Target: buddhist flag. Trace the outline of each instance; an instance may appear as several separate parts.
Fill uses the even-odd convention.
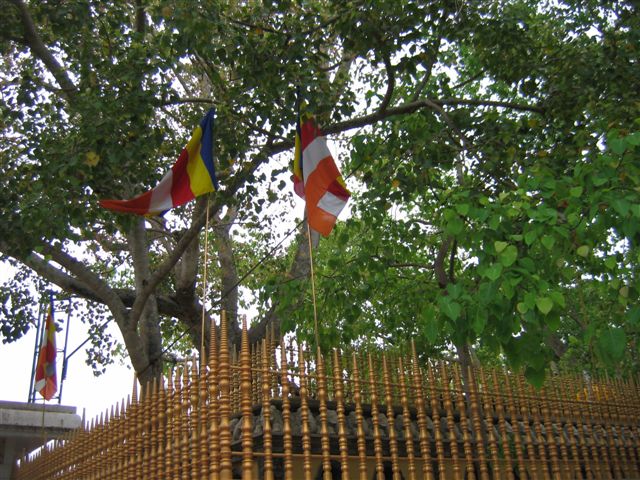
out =
[[[303,121],[299,120],[296,133],[293,173],[294,190],[300,196],[306,199],[307,216],[310,227],[326,237],[330,234],[336,222],[338,216],[348,201],[350,194],[329,150],[324,137],[312,118]]]
[[[35,379],[35,390],[39,392],[46,401],[51,400],[57,391],[56,358],[57,353],[56,349],[55,332],[55,325],[53,321],[53,305],[51,305],[46,320],[44,333],[41,344],[36,368]]]
[[[156,187],[149,191],[135,198],[128,200],[101,200],[100,205],[105,208],[119,212],[132,213],[142,215],[158,215],[170,209],[184,204],[198,196],[217,190],[218,186],[213,161],[213,135],[214,111],[212,108],[195,129],[191,138],[186,146],[182,151],[177,161]]]

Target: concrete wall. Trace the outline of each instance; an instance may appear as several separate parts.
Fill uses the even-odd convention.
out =
[[[76,413],[76,407],[53,405],[33,404],[14,402],[0,401],[0,480],[9,480],[14,463],[17,457],[25,452],[29,452],[37,448],[47,441],[59,437],[69,430],[73,430],[81,426],[81,419]]]

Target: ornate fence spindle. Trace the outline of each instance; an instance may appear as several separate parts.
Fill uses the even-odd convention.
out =
[[[426,401],[424,393],[422,377],[422,372],[419,365],[415,345],[413,341],[411,343],[411,369],[412,389],[414,393],[416,411],[417,415],[420,451],[422,462],[423,477],[427,480],[434,480],[434,477],[431,454],[431,444],[428,431],[427,422],[427,418],[425,410]],[[434,425],[434,433],[439,432],[439,425]],[[440,437],[440,447],[442,442]],[[436,433],[435,438],[439,437]]]
[[[394,409],[394,402],[391,382],[390,379],[389,369],[387,356],[383,353],[382,357],[383,365],[383,378],[385,399],[388,424],[388,436],[389,446],[392,462],[392,470],[394,478],[399,478],[400,473],[398,453],[397,436],[395,428]]]
[[[272,437],[270,409],[271,407],[271,385],[270,362],[271,355],[266,340],[263,340],[262,359],[261,363],[262,375],[262,407],[263,429],[264,472],[264,480],[273,480],[273,466]]]
[[[518,420],[518,410],[513,391],[510,384],[508,375],[503,373],[504,384],[504,388],[513,436],[519,475],[520,478],[524,478],[527,471],[527,464],[524,457],[524,443],[526,443],[526,437],[523,442],[522,434]]]
[[[453,375],[456,403],[457,408],[460,420],[460,426],[463,442],[463,448],[465,459],[466,479],[471,480],[475,480],[474,457],[471,442],[469,421],[467,415],[467,408],[465,400],[465,393],[462,385],[458,366],[454,364],[451,368]],[[478,435],[479,431],[475,433]]]
[[[438,470],[438,479],[442,480],[446,477],[444,471],[446,466],[445,459],[445,453],[441,422],[441,400],[440,402],[441,393],[436,387],[436,382],[434,372],[431,363],[428,363],[427,368],[429,387],[430,401],[432,418],[432,422],[434,426],[434,435],[436,447],[436,451]],[[414,354],[414,364],[417,364],[417,360]],[[420,377],[416,381],[422,382]],[[430,444],[428,448],[430,449]]]
[[[226,314],[223,310],[221,314],[220,336],[219,369],[219,384],[220,396],[219,411],[220,419],[219,423],[220,455],[220,480],[232,480],[232,460],[231,443],[230,420],[230,406],[231,402],[230,391],[230,382],[231,382],[229,361],[230,355],[228,344],[228,335]]]
[[[441,361],[440,366],[443,400],[446,416],[447,427],[449,435],[449,440],[450,454],[453,461],[453,472],[455,480],[462,480],[463,476],[462,473],[459,450],[454,413],[453,401],[452,400],[453,396],[449,386],[450,380],[448,372],[445,363]]]
[[[352,354],[352,376],[354,399],[356,421],[357,445],[359,464],[359,480],[367,480],[366,449],[366,442],[363,424],[363,415],[362,406],[360,373],[359,373],[357,356],[354,351]]]
[[[330,447],[327,419],[327,384],[324,363],[324,359],[321,350],[317,347],[316,359],[317,369],[317,377],[318,393],[320,420],[321,448],[323,476],[324,480],[332,480],[331,470]]]
[[[248,480],[252,478],[253,474],[253,425],[252,402],[252,387],[251,383],[252,377],[252,369],[247,327],[245,318],[243,316],[240,358],[239,366],[240,370],[240,396],[242,431],[242,476],[243,480]]]
[[[507,480],[515,480],[512,454],[511,449],[511,444],[507,429],[505,414],[506,410],[502,398],[504,394],[501,390],[495,368],[491,373],[491,388],[494,394],[496,411],[498,419],[498,429],[500,436],[500,443],[504,457]]]
[[[174,375],[173,368],[169,370],[169,374],[167,380],[166,402],[167,406],[167,417],[166,421],[167,427],[165,447],[165,472],[167,480],[173,480],[177,477],[174,474],[176,467],[176,463],[174,462],[175,442],[175,414],[174,393]]]
[[[157,454],[157,478],[169,478],[164,457],[164,453],[166,450],[166,443],[168,412],[168,406],[165,383],[165,378],[161,376],[158,395],[158,418],[157,435],[158,439]]]
[[[496,411],[495,396],[495,392],[491,392],[489,389],[486,376],[484,369],[479,368],[479,395],[482,399],[482,404],[484,415],[484,421],[486,424],[488,445],[491,458],[492,471],[494,478],[504,478],[502,471],[502,462],[499,456],[498,435],[494,420]]]
[[[282,406],[283,428],[284,472],[285,480],[292,480],[292,470],[293,466],[292,457],[292,443],[291,420],[290,391],[288,367],[286,350],[284,341],[281,337],[280,343],[281,355],[281,374],[280,378],[282,390]]]
[[[298,353],[300,389],[301,435],[302,433],[303,466],[304,476],[305,480],[312,480],[311,465],[311,444],[309,426],[308,391],[308,380],[305,368],[305,359],[303,347],[300,344]]]
[[[208,457],[209,445],[207,417],[208,413],[208,404],[207,400],[208,394],[208,383],[207,385],[208,375],[204,354],[200,354],[200,359],[198,401],[198,413],[197,417],[198,429],[198,444],[197,442],[198,452],[197,456],[198,458],[198,478],[205,480],[209,478],[209,459]]]
[[[468,369],[469,389],[471,418],[476,437],[476,448],[478,453],[479,461],[480,476],[482,480],[489,480],[489,474],[487,466],[487,456],[481,418],[482,414],[480,401],[478,395],[478,389],[473,369],[470,366]],[[491,429],[493,425],[493,420],[491,423]]]
[[[191,358],[190,375],[188,393],[188,409],[187,407],[188,420],[187,451],[190,452],[189,459],[189,478],[197,478],[199,473],[198,449],[199,439],[199,428],[198,424],[199,420],[198,410],[200,383],[199,385],[200,376],[198,369],[198,361],[195,355]]]
[[[370,352],[368,355],[368,370],[370,393],[371,414],[373,425],[374,446],[376,475],[377,480],[384,480],[384,471],[382,449],[382,439],[380,430],[378,404],[377,394],[376,377],[374,369],[374,363]]]
[[[348,478],[349,474],[348,461],[348,454],[347,435],[345,419],[343,383],[341,360],[337,349],[333,349],[333,379],[336,407],[336,411],[338,419],[338,441],[342,474],[343,478]]]
[[[220,447],[219,436],[220,432],[219,427],[218,377],[219,373],[218,368],[218,355],[216,331],[217,327],[212,319],[210,329],[209,357],[208,362],[209,367],[208,374],[208,390],[209,406],[208,411],[209,433],[209,443],[208,447],[209,463],[209,480],[219,480],[220,476]]]
[[[401,358],[399,358],[398,364],[400,395],[400,399],[402,408],[403,428],[403,433],[405,444],[406,455],[408,460],[408,468],[409,480],[416,480],[416,469],[414,449],[414,442],[411,427],[411,414],[407,389],[407,384],[405,366]],[[416,410],[422,410],[423,417],[422,421],[426,423],[424,416],[423,398],[415,404]],[[423,461],[427,464],[427,459],[423,456]],[[430,459],[429,457],[429,467],[430,465]],[[432,480],[432,476],[428,480]]]

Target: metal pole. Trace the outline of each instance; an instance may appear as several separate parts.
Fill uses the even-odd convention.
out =
[[[64,381],[66,378],[67,363],[66,358],[67,346],[68,342],[69,330],[71,314],[71,297],[68,300],[68,313],[66,325],[65,330],[65,339],[63,351],[63,366],[61,375],[60,386],[58,397],[58,404],[62,403],[61,402]]]
[[[28,403],[35,403],[35,387],[34,383],[36,366],[39,353],[39,348],[41,341],[41,330],[43,314],[43,302],[41,297],[39,304],[39,307],[37,325],[37,329],[36,333],[31,375],[29,391],[28,399]]]

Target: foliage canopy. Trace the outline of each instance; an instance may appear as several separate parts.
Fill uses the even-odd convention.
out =
[[[3,310],[0,326],[5,341],[19,338],[29,327],[35,278],[89,303],[88,319],[98,321],[97,311],[117,321],[133,366],[142,377],[158,374],[163,345],[185,331],[197,347],[200,341],[199,253],[204,235],[206,198],[163,218],[142,220],[99,210],[97,198],[127,198],[155,186],[208,106],[216,105],[216,162],[222,189],[210,198],[213,296],[206,302],[212,311],[224,306],[233,316],[232,341],[237,338],[237,309],[258,308],[251,338],[259,338],[270,325],[304,335],[311,319],[308,282],[309,260],[304,235],[280,247],[282,225],[295,226],[287,171],[295,121],[294,102],[296,85],[329,136],[341,134],[342,168],[354,193],[349,219],[318,247],[316,257],[323,343],[403,343],[413,337],[426,356],[455,349],[461,358],[472,354],[526,368],[530,379],[539,380],[550,361],[576,363],[595,369],[637,369],[640,320],[637,279],[640,208],[639,17],[634,2],[504,0],[489,2],[366,0],[287,2],[242,2],[217,0],[41,1],[4,0],[1,49],[0,253],[19,272],[1,287]],[[268,260],[243,282],[245,296],[238,290],[239,277],[268,252]]]

